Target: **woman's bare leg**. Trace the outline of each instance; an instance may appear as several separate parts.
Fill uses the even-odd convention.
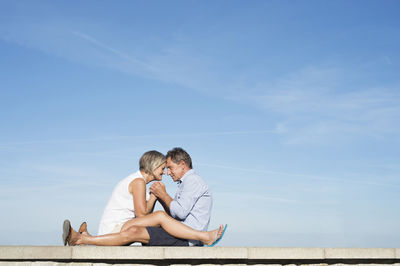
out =
[[[195,230],[176,220],[162,211],[157,211],[142,217],[132,219],[125,223],[121,229],[121,233],[128,229],[132,226],[138,226],[142,227],[149,226],[160,226],[171,235],[172,235],[178,238],[194,240],[198,240],[206,244],[211,244],[217,239],[221,236],[223,230],[223,226],[215,230],[206,232]]]

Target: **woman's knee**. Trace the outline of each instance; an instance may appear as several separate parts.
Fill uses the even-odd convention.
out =
[[[124,231],[125,232],[127,232],[129,234],[135,234],[139,232],[142,228],[143,227],[135,226],[131,226]]]
[[[162,219],[166,216],[168,215],[163,211],[159,210],[157,211],[154,212],[154,213],[158,218]]]
[[[143,227],[135,226],[130,226],[130,227],[120,233],[123,238],[130,240],[137,240],[142,235],[144,230],[147,230]]]

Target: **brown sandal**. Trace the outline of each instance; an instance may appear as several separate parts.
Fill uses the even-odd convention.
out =
[[[83,232],[87,232],[87,224],[88,223],[84,222],[80,225],[79,231],[78,232],[82,234]]]
[[[65,220],[63,224],[63,232],[62,237],[64,246],[66,246],[69,240],[69,239],[71,232],[71,227],[70,222],[69,220]]]

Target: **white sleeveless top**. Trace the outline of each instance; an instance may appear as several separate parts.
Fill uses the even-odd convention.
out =
[[[114,189],[111,197],[108,202],[101,218],[99,226],[98,235],[103,235],[112,232],[114,228],[118,225],[123,224],[129,220],[135,218],[134,208],[133,201],[133,197],[129,190],[129,184],[135,179],[143,177],[140,171],[137,171],[119,182]]]

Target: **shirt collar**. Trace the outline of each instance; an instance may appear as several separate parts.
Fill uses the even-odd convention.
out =
[[[183,175],[181,179],[176,182],[179,184],[181,184],[187,176],[194,173],[194,171],[195,170],[191,169],[189,170]]]

